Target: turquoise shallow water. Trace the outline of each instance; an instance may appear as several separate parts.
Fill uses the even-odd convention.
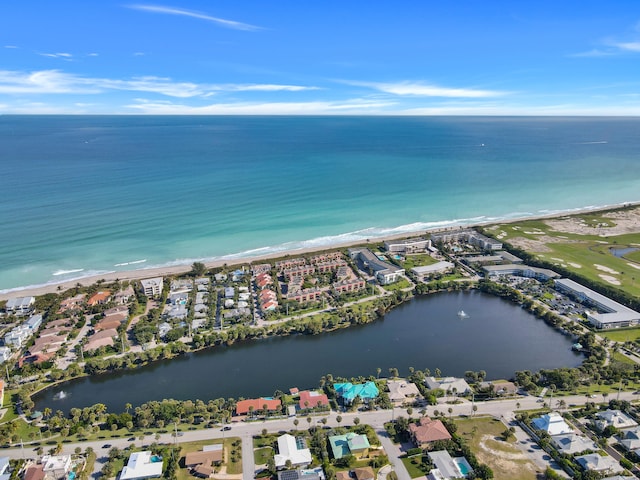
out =
[[[104,272],[190,262],[200,259],[231,258],[428,229],[437,226],[530,215],[634,201],[640,198],[640,119],[614,118],[446,117],[170,117],[152,116],[1,116],[0,121],[0,160],[4,181],[0,196],[0,290],[65,280]]]

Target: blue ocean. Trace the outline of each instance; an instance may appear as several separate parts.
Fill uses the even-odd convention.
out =
[[[484,117],[352,117],[52,116],[0,116],[0,161],[3,179],[0,193],[0,292],[114,271],[190,263],[197,260],[244,257],[420,231],[436,227],[535,215],[640,201],[640,118]]]

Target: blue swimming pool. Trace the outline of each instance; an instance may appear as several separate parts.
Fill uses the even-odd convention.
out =
[[[157,463],[162,462],[162,457],[157,455],[152,455],[150,458],[151,462],[153,463]]]

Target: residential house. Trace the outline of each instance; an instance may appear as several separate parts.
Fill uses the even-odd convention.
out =
[[[267,411],[273,413],[281,411],[281,402],[279,399],[265,398],[259,398],[257,399],[250,399],[238,401],[236,405],[236,415],[244,415],[252,413],[257,414],[262,412],[266,409]]]
[[[43,319],[42,315],[38,314],[37,315],[33,315],[25,322],[25,326],[33,333],[41,326]]]
[[[128,460],[127,464],[123,469],[119,478],[121,480],[141,480],[151,478],[160,478],[162,475],[162,467],[163,465],[162,458],[152,454],[151,451],[143,451],[132,453]]]
[[[518,392],[518,388],[513,382],[505,381],[497,381],[490,383],[492,389],[496,395],[501,396],[515,396]]]
[[[57,479],[66,478],[67,473],[71,470],[72,463],[70,455],[60,455],[56,456],[50,455],[44,455],[41,462],[43,466],[43,471],[47,477],[51,477]]]
[[[286,434],[277,438],[278,449],[278,453],[276,453],[274,458],[276,467],[278,469],[282,469],[286,467],[288,461],[293,467],[308,466],[312,461],[312,456],[310,450],[306,446],[303,437],[296,437]]]
[[[353,384],[349,382],[345,383],[334,383],[334,388],[338,397],[342,398],[344,403],[347,405],[351,404],[356,397],[359,397],[363,402],[367,403],[371,400],[377,398],[379,395],[379,390],[374,382],[369,381],[363,384]]]
[[[82,305],[86,297],[86,294],[79,294],[69,298],[65,299],[61,301],[60,306],[58,313],[63,313],[66,311],[78,308]]]
[[[149,298],[158,297],[162,294],[163,286],[163,277],[154,277],[156,278],[144,279],[140,281],[142,288],[144,294]]]
[[[574,431],[564,420],[562,416],[556,412],[551,412],[540,417],[536,418],[532,421],[532,424],[536,429],[544,431],[552,436],[557,435],[574,433]]]
[[[448,395],[464,395],[472,391],[470,386],[464,379],[455,377],[444,377],[442,378],[428,377],[424,380],[427,386],[430,390],[437,389],[441,389]]]
[[[107,290],[105,291],[99,291],[90,297],[87,301],[87,305],[90,307],[105,304],[111,299],[111,292]]]
[[[619,443],[628,451],[634,451],[640,449],[640,426],[636,426],[631,428],[626,429],[620,432],[620,439]]]
[[[11,476],[11,475],[8,471],[10,465],[10,461],[9,457],[0,457],[0,480],[9,480]]]
[[[431,470],[427,478],[437,480],[449,480],[465,478],[472,470],[470,465],[464,457],[460,457],[452,458],[446,450],[437,451],[429,452],[428,455],[435,468]]]
[[[185,466],[188,468],[193,469],[200,465],[207,467],[210,467],[214,464],[220,464],[223,460],[223,444],[216,444],[204,446],[202,451],[191,452],[186,454],[185,459]]]
[[[357,434],[353,432],[350,432],[345,435],[337,435],[329,437],[329,441],[334,459],[339,459],[347,455],[352,455],[358,458],[363,458],[367,456],[370,445],[367,436],[363,434]]]
[[[262,273],[268,273],[270,272],[272,268],[271,264],[265,263],[266,264],[261,264],[253,265],[251,269],[252,275],[256,276]]]
[[[420,448],[430,448],[433,442],[451,439],[451,435],[440,420],[434,420],[425,416],[420,419],[418,423],[409,423],[409,434],[416,446]]]
[[[374,471],[371,467],[367,466],[368,467],[358,467],[353,470],[354,476],[356,480],[375,480],[376,476]]]
[[[299,394],[299,410],[305,410],[319,408],[329,408],[329,401],[326,394],[313,391],[300,391]]]
[[[24,474],[23,480],[45,480],[45,474],[43,470],[43,465],[34,465],[27,468]]]
[[[612,474],[620,472],[624,470],[618,462],[613,458],[609,456],[603,456],[598,453],[590,453],[592,454],[583,455],[575,458],[578,464],[586,471],[594,471],[606,474]]]
[[[587,451],[597,451],[598,449],[597,445],[593,441],[586,437],[572,432],[558,435],[554,435],[550,437],[552,442],[559,452],[569,455],[573,455]]]
[[[91,335],[88,339],[87,343],[84,346],[82,350],[86,352],[94,350],[101,347],[111,346],[115,346],[115,341],[118,337],[118,332],[114,329],[110,329],[106,330],[102,330]]]
[[[618,429],[623,429],[635,427],[638,425],[630,416],[619,410],[614,410],[608,409],[605,411],[596,413],[594,423],[597,429],[601,431],[610,426],[614,427]]]
[[[308,469],[286,470],[277,472],[277,476],[278,480],[325,480],[326,477],[321,466],[313,469]],[[337,475],[341,472],[337,472],[336,476]]]
[[[10,348],[6,346],[2,346],[1,348],[0,346],[0,364],[6,362],[11,356],[11,350]]]
[[[35,297],[29,296],[23,297],[10,298],[5,305],[5,309],[8,314],[12,314],[18,316],[25,316],[30,314],[33,310],[33,306],[35,302]]]
[[[130,284],[127,288],[118,292],[114,296],[114,303],[122,305],[128,304],[131,299],[135,296],[135,292],[132,286]]]
[[[389,398],[394,404],[401,405],[408,401],[413,402],[415,398],[419,396],[420,392],[415,384],[404,380],[387,380],[387,387],[389,390]]]

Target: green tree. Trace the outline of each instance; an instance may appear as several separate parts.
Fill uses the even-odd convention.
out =
[[[195,262],[192,264],[191,275],[199,277],[205,275],[207,268],[205,264],[201,262]]]

